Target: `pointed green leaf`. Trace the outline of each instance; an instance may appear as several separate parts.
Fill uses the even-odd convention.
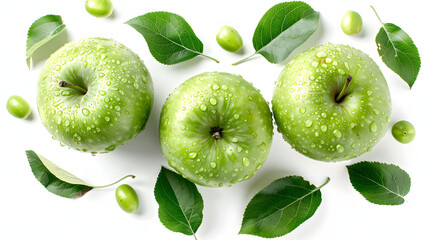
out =
[[[267,238],[272,238],[282,236],[292,231],[312,216],[315,212],[322,201],[320,189],[329,182],[329,178],[322,186],[316,187],[298,176],[289,176],[275,181],[255,195],[246,207],[242,224],[239,234],[249,234]]]
[[[187,180],[178,174],[172,171],[162,167],[157,179],[154,192],[156,200],[159,205],[159,218],[162,224],[171,231],[178,232],[188,235],[194,235],[194,236],[202,221],[203,215],[203,200],[194,183]]]
[[[32,54],[41,46],[47,42],[52,39],[60,33],[65,29],[65,25],[62,20],[61,16],[57,15],[46,15],[36,20],[31,26],[28,31],[27,37],[26,56],[26,60],[29,69],[30,67]]]
[[[399,27],[391,23],[383,23],[374,8],[371,6],[382,25],[376,37],[376,42],[379,54],[386,65],[403,79],[409,86],[411,88],[416,80],[421,66],[420,56],[417,48],[410,36]]]
[[[167,12],[152,12],[136,17],[126,22],[126,23],[143,35],[148,45],[150,51],[154,58],[161,63],[169,65],[176,64],[190,59],[200,55],[207,57],[218,62],[218,61],[203,54],[203,44],[195,34],[193,30],[183,17],[173,13]]]
[[[67,172],[60,168],[56,165],[42,156],[30,150],[25,152],[26,154],[32,171],[37,180],[49,191],[57,195],[68,198],[77,198],[82,196],[95,187],[87,184],[83,181],[75,176]]]
[[[399,205],[404,203],[404,197],[409,192],[411,184],[411,179],[407,173],[396,165],[376,162],[369,162],[366,161],[347,166],[350,180],[354,188],[366,198],[370,202],[382,205]]]
[[[234,65],[238,64],[259,53],[272,63],[280,63],[286,59],[292,52],[294,50],[302,44],[317,30],[319,23],[319,13],[315,11],[306,3],[298,1],[294,1],[292,2],[285,2],[277,4],[267,11],[259,22],[255,30],[253,38],[253,45],[256,52],[252,55],[238,62],[233,64]]]

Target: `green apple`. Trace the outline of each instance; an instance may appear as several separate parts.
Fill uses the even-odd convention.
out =
[[[240,76],[227,73],[212,72],[198,75],[187,80],[170,94],[162,109],[160,121],[160,140],[162,151],[170,166],[177,170],[182,176],[200,185],[213,187],[226,186],[248,179],[262,166],[268,156],[272,141],[273,130],[272,117],[268,104],[258,90]]]
[[[283,138],[297,151],[313,159],[332,162],[351,159],[371,150],[374,145],[384,136],[388,128],[391,114],[391,102],[388,86],[382,73],[374,61],[366,54],[352,47],[328,43],[324,45],[312,48],[298,55],[285,67],[276,83],[272,103],[274,117],[279,131],[283,134]]]
[[[37,104],[40,117],[42,122],[55,139],[66,145],[81,151],[94,153],[111,151],[133,138],[145,128],[153,103],[153,86],[149,72],[138,56],[125,46],[111,39],[95,38],[90,38],[68,43],[52,55],[45,64],[41,72],[38,84]]]

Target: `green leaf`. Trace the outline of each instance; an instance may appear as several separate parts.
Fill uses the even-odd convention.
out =
[[[232,65],[236,65],[248,59],[257,54],[260,54],[266,58],[270,63],[279,63],[285,60],[291,53],[294,50],[302,44],[317,30],[319,23],[319,13],[315,11],[306,3],[298,1],[292,2],[285,2],[277,4],[267,11],[259,22],[255,30],[253,38],[253,45],[256,52],[250,56],[239,61]]]
[[[194,235],[194,236],[202,221],[203,215],[203,200],[194,183],[187,180],[178,174],[172,171],[162,167],[157,179],[154,192],[156,200],[159,205],[159,218],[162,224],[171,231],[178,232],[188,235]]]
[[[409,175],[402,169],[395,165],[376,162],[369,162],[366,161],[347,166],[350,180],[354,188],[366,198],[371,203],[383,205],[399,205],[404,203],[404,197],[409,192],[411,183]]]
[[[320,189],[329,182],[329,177],[324,184],[319,187],[312,185],[301,177],[297,176],[289,176],[275,181],[255,195],[247,206],[245,211],[240,234],[249,234],[267,238],[272,238],[282,236],[292,231],[312,216],[315,212],[322,201]]]
[[[32,54],[41,46],[47,42],[52,39],[60,33],[65,29],[65,25],[62,20],[61,16],[57,15],[46,15],[36,20],[31,26],[28,31],[27,37],[26,56],[26,60],[29,69],[30,67]]]
[[[81,197],[91,190],[95,188],[101,188],[110,186],[119,182],[124,179],[128,177],[135,177],[131,175],[128,175],[113,183],[103,186],[96,186],[90,185],[68,172],[59,167],[47,159],[31,150],[27,150],[26,153],[31,169],[36,179],[50,192],[63,197],[70,198],[77,198]]]
[[[375,9],[371,6],[382,25],[376,37],[377,50],[383,61],[387,66],[401,77],[409,86],[411,88],[416,80],[421,66],[421,62],[418,49],[409,35],[399,27],[391,23],[382,23]]]
[[[193,30],[183,17],[173,13],[167,12],[152,12],[136,17],[126,22],[126,23],[143,35],[148,45],[150,51],[154,58],[161,63],[169,65],[176,64],[190,59],[200,55],[211,59],[217,62],[217,60],[203,54],[203,44],[195,34]]]

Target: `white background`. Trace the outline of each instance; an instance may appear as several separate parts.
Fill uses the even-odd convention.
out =
[[[274,82],[289,59],[278,65],[271,64],[260,55],[236,67],[229,64],[253,53],[252,38],[254,29],[264,13],[279,1],[235,1],[227,0],[205,1],[149,1],[113,0],[114,15],[106,19],[98,19],[85,12],[84,1],[33,0],[3,1],[0,10],[0,83],[0,239],[192,239],[192,237],[169,231],[158,220],[157,211],[158,207],[153,194],[154,184],[161,166],[168,166],[159,146],[158,124],[161,107],[170,92],[189,77],[208,71],[224,71],[241,75],[260,89],[266,100],[271,101]],[[429,5],[427,1],[352,1],[332,0],[326,1],[306,0],[312,7],[321,13],[319,30],[308,41],[294,52],[293,56],[310,47],[328,42],[347,44],[363,50],[375,60],[383,72],[390,87],[393,107],[392,123],[402,119],[410,120],[418,130],[415,140],[407,146],[396,142],[389,132],[371,151],[354,160],[334,164],[315,161],[297,153],[275,132],[271,151],[266,163],[251,179],[228,188],[215,188],[198,187],[204,199],[204,219],[197,233],[199,240],[230,239],[247,240],[260,238],[248,235],[238,235],[245,206],[256,193],[275,179],[290,175],[299,175],[316,185],[322,184],[329,175],[331,182],[322,189],[322,202],[315,215],[283,239],[421,239],[427,239],[429,161],[427,157],[429,88],[427,30],[427,12]],[[108,154],[93,156],[60,146],[50,135],[41,123],[37,113],[36,98],[36,85],[41,67],[50,54],[66,42],[91,36],[114,38],[136,52],[145,62],[153,78],[155,90],[155,102],[146,130],[127,144]],[[175,12],[184,17],[204,44],[204,53],[220,60],[219,64],[201,57],[173,66],[162,65],[151,56],[143,37],[124,22],[134,17],[156,10]],[[137,189],[141,206],[137,213],[129,215],[118,207],[114,195],[115,187],[91,191],[82,198],[75,200],[67,199],[51,194],[34,178],[24,153],[25,149],[32,149],[91,184],[100,185],[109,183],[127,174],[135,174],[137,179],[124,181]],[[351,187],[345,166],[363,160],[395,163],[408,172],[412,180],[411,192],[406,196],[407,201],[402,206],[379,206],[368,202]],[[394,73],[384,65],[377,53],[375,40],[380,25],[369,5],[374,5],[384,22],[392,22],[404,29],[413,39],[420,51],[422,66],[417,80],[412,90]],[[33,21],[46,14],[60,14],[67,26],[66,31],[34,54],[32,70],[28,71],[25,60],[26,33]],[[215,36],[222,25],[232,25],[243,36],[244,48],[239,54],[227,53],[216,44]],[[33,112],[29,120],[20,120],[9,115],[5,107],[8,96],[18,94],[29,101]],[[364,23],[362,32],[355,36],[346,36],[339,27],[342,14],[351,9],[361,13]]]

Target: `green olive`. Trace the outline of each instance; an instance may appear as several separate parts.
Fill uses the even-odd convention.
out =
[[[413,125],[409,122],[404,120],[396,122],[392,127],[392,131],[391,129],[392,135],[398,142],[406,144],[407,143],[409,143],[414,139],[415,135],[415,129]]]
[[[348,35],[352,35],[356,34],[360,32],[362,28],[362,19],[358,12],[352,11],[347,11],[343,16],[341,23],[341,27],[344,33]]]
[[[87,12],[96,17],[106,17],[110,16],[113,10],[113,5],[111,1],[112,0],[86,0],[85,7],[87,11]]]
[[[134,212],[138,209],[139,205],[139,199],[136,192],[130,185],[126,184],[123,184],[118,187],[117,187],[115,195],[116,195],[116,199],[118,204],[125,212],[132,213]]]
[[[239,51],[242,47],[243,46],[243,42],[241,37],[237,31],[233,28],[229,26],[223,26],[218,33],[216,37],[216,39],[219,45],[225,50],[231,52],[235,52]]]
[[[30,113],[31,113],[31,109],[29,103],[23,98],[19,96],[15,95],[9,98],[7,102],[6,107],[8,111],[12,116],[23,119],[27,118]]]

